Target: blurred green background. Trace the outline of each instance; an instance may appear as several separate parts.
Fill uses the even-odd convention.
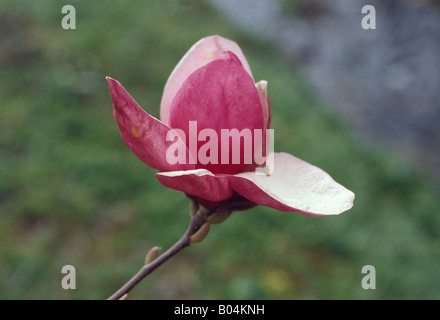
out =
[[[199,1],[61,1],[57,0],[23,1],[3,0],[0,5],[0,299],[105,299],[125,282],[142,266],[146,252],[155,244],[166,250],[182,235],[189,221],[188,200],[179,192],[165,188],[154,177],[155,171],[142,163],[123,142],[112,114],[112,103],[104,76],[118,79],[146,111],[158,117],[161,94],[168,75],[190,46],[205,35],[219,34],[238,42],[248,59],[256,80],[267,79],[272,107],[272,126],[275,130],[275,150],[288,152],[322,168],[357,195],[353,209],[338,216],[317,218],[260,207],[235,214],[223,224],[213,226],[206,240],[184,250],[141,282],[128,296],[132,299],[440,299],[440,214],[439,193],[428,172],[382,149],[364,145],[323,101],[319,101],[295,70],[295,66],[284,61],[266,44],[241,33],[225,22],[206,3]],[[75,265],[77,282],[75,291],[61,289],[62,266]],[[66,3],[76,7],[76,30],[63,30],[61,9]],[[376,270],[376,290],[364,290],[361,286],[363,265],[373,265]]]

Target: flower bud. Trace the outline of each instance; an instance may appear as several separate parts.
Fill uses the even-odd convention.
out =
[[[199,205],[193,198],[190,198],[189,212],[191,217],[193,217],[197,212]]]
[[[209,231],[210,227],[210,223],[206,222],[190,237],[190,242],[192,243],[196,243],[202,241],[207,235]]]
[[[158,255],[160,248],[156,246],[151,249],[150,250],[147,254],[145,260],[145,265],[150,263],[155,260],[158,256]]]
[[[208,216],[206,220],[210,223],[213,224],[217,224],[221,223],[227,219],[230,215],[231,213],[228,209],[224,208],[214,212],[212,214]]]

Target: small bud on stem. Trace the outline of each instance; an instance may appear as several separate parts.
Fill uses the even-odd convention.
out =
[[[199,204],[192,198],[190,198],[190,203],[189,212],[191,217],[192,217],[196,214],[199,207]]]
[[[207,235],[209,231],[210,227],[210,223],[206,222],[190,237],[190,242],[192,243],[196,243],[202,241]]]
[[[145,265],[150,263],[155,260],[158,256],[160,249],[160,248],[156,246],[149,250],[149,251],[146,256],[145,261]]]
[[[214,212],[207,217],[207,221],[210,223],[214,224],[218,224],[223,222],[230,216],[231,212],[227,209],[221,209],[219,210]]]

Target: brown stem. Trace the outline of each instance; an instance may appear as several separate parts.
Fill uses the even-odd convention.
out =
[[[118,290],[112,295],[107,300],[117,300],[126,294],[132,289],[143,279],[161,265],[169,259],[175,255],[183,249],[191,244],[191,238],[206,221],[206,215],[199,210],[198,210],[196,214],[193,216],[187,229],[183,236],[171,247],[161,255],[157,258],[151,262],[145,265],[126,283]]]

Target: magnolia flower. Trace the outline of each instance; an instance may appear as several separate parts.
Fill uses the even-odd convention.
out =
[[[262,81],[255,83],[248,63],[239,46],[233,41],[217,36],[211,36],[202,39],[192,46],[175,68],[166,82],[160,107],[160,120],[145,112],[116,80],[107,78],[114,105],[114,115],[119,127],[122,138],[129,148],[147,165],[160,171],[155,176],[166,187],[182,191],[203,206],[211,210],[226,205],[231,210],[245,209],[257,205],[267,206],[284,212],[298,212],[314,216],[340,214],[353,206],[354,194],[336,182],[324,171],[287,153],[272,153],[272,166],[270,174],[258,174],[259,167],[255,162],[219,161],[196,161],[203,148],[206,155],[215,160],[219,160],[221,155],[213,154],[215,147],[223,147],[223,141],[213,141],[215,134],[221,135],[221,129],[236,129],[240,131],[249,129],[255,140],[255,132],[268,129],[270,124],[270,104],[267,94],[267,81]],[[170,161],[170,149],[173,156],[177,151],[185,153],[178,160]],[[195,134],[199,140],[191,142],[188,137]],[[207,152],[205,143],[210,143],[211,153]],[[191,127],[191,123],[197,123],[197,128]],[[259,149],[256,143],[252,150]],[[244,153],[244,147],[240,146],[240,151]],[[206,129],[209,134],[201,134]],[[264,146],[264,139],[259,139]]]

